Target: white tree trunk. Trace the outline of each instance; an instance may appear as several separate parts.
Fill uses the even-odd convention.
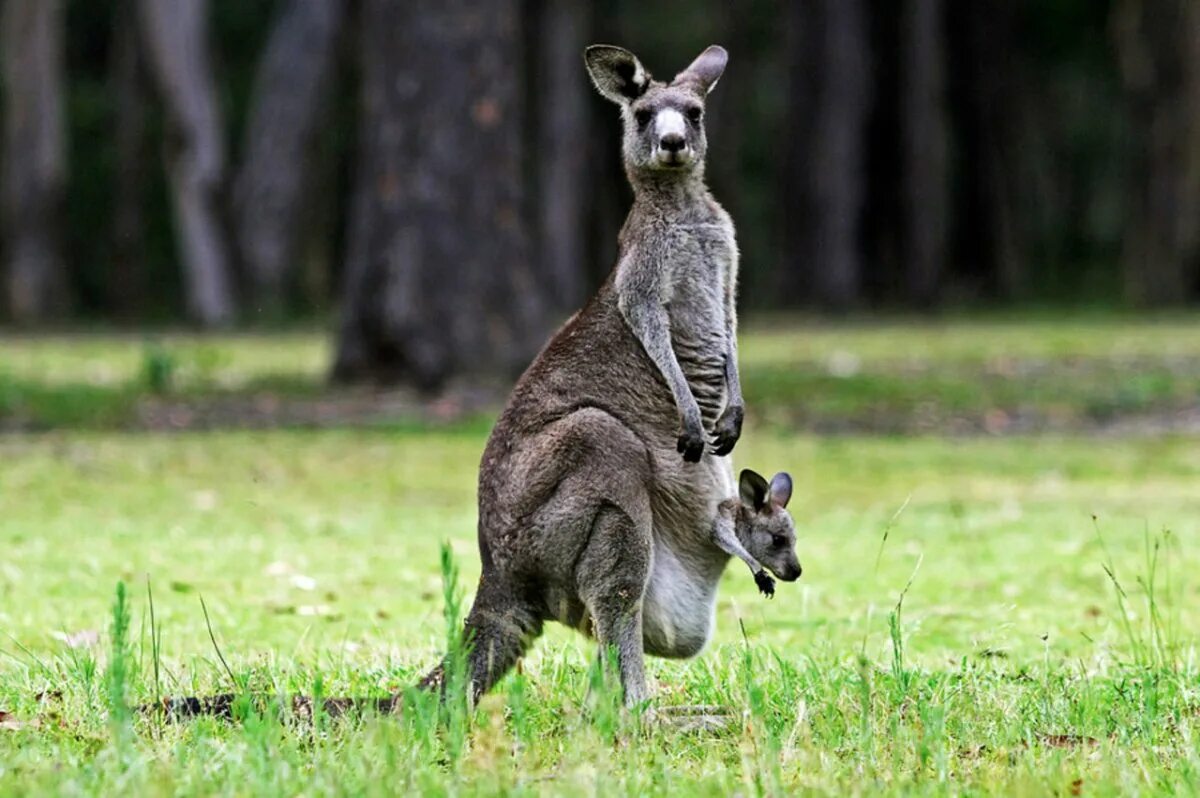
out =
[[[155,78],[170,120],[172,140],[168,145],[167,166],[183,260],[189,312],[196,321],[209,326],[227,324],[235,314],[226,238],[216,210],[225,167],[225,152],[222,121],[215,92],[207,42],[207,0],[139,0],[140,19],[151,71]]]

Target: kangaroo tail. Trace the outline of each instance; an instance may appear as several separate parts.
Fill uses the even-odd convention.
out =
[[[198,717],[216,717],[234,721],[238,715],[240,707],[248,707],[259,712],[265,712],[275,707],[289,706],[294,717],[305,720],[312,719],[317,702],[311,696],[295,695],[282,697],[265,694],[246,695],[232,693],[176,698],[164,698],[161,702],[144,705],[138,708],[138,713],[145,716],[161,715],[175,722]],[[398,695],[380,698],[355,697],[325,698],[320,701],[321,710],[329,717],[340,717],[371,712],[389,714],[399,710],[400,703]]]
[[[481,581],[478,594],[464,625],[463,643],[466,650],[465,675],[469,682],[471,699],[476,700],[485,693],[514,666],[531,642],[541,634],[543,623],[541,615],[532,607],[516,598],[517,593],[485,577]],[[448,656],[418,683],[418,689],[440,692],[444,694],[449,685],[447,676],[452,662]]]

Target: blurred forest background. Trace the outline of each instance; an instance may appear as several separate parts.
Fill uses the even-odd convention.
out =
[[[609,271],[629,195],[620,167],[618,114],[588,86],[580,53],[591,41],[618,43],[635,51],[658,78],[668,78],[713,41],[731,50],[730,68],[709,101],[709,183],[736,220],[743,254],[743,307],[828,311],[1024,305],[1180,305],[1200,301],[1200,4],[1187,0],[764,0],[664,2],[545,0],[0,0],[3,129],[0,323],[24,327],[63,323],[241,325],[337,317],[336,376],[437,386],[458,373],[493,368],[515,371]]]

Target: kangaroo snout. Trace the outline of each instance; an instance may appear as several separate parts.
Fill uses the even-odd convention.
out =
[[[683,150],[686,144],[685,136],[675,133],[664,135],[660,141],[660,149],[671,153],[675,153]]]

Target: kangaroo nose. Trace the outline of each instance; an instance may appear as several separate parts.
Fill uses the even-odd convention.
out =
[[[685,145],[685,139],[682,135],[675,133],[670,133],[662,137],[660,141],[660,147],[665,151],[673,153],[681,151]]]

